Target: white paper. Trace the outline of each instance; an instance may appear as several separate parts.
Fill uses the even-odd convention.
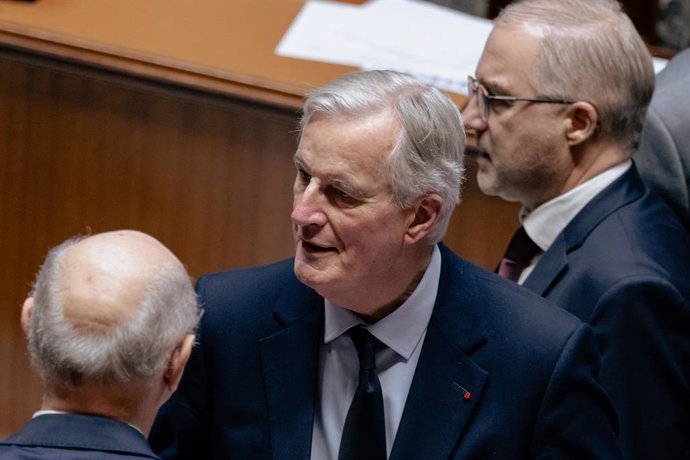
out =
[[[359,65],[360,57],[365,50],[359,48],[357,41],[353,40],[349,31],[356,30],[359,6],[336,2],[312,0],[306,2],[297,16],[283,37],[275,51],[277,55],[355,66]]]
[[[369,69],[391,69],[407,72],[442,89],[466,94],[466,77],[474,72],[492,25],[491,21],[418,0],[374,0],[362,5],[354,5],[322,0],[309,0],[304,6],[276,49],[278,55],[343,64]]]

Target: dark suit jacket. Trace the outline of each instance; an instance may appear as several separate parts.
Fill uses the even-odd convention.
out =
[[[591,329],[572,316],[522,288],[459,259],[442,246],[442,272],[437,299],[391,455],[391,459],[613,459],[618,458],[610,404],[595,380],[599,359]],[[295,278],[292,260],[264,267],[226,272],[203,277],[196,285],[204,308],[199,345],[195,348],[178,391],[161,410],[150,438],[155,451],[165,450],[163,458],[216,459],[309,459],[315,406],[319,344],[323,333],[323,299]]]
[[[30,420],[21,431],[0,442],[0,460],[30,460],[35,459],[74,460],[85,460],[158,459],[149,446],[144,436],[131,426],[111,419],[93,416],[70,414],[45,414]]]
[[[621,444],[627,459],[690,459],[690,268],[689,236],[671,210],[655,195],[649,194],[634,167],[596,197],[573,219],[543,256],[523,285],[561,306],[592,326],[597,337],[602,355],[601,383],[613,401],[619,415]]]
[[[660,73],[657,77],[655,91],[648,110],[638,152],[634,156],[643,179],[651,189],[660,194],[677,212],[690,229],[690,48],[674,57]]]

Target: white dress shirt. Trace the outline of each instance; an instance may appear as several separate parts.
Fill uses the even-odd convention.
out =
[[[531,212],[523,207],[520,212],[520,220],[526,232],[533,241],[545,252],[549,249],[558,236],[578,213],[597,195],[604,189],[625,173],[632,166],[632,161],[628,160],[609,169],[576,187],[564,194],[542,204]],[[541,253],[532,259],[531,264],[523,270],[517,284],[522,284],[533,270],[541,257]]]
[[[337,459],[343,429],[348,410],[357,386],[359,367],[357,352],[347,332],[351,327],[361,324],[385,346],[377,352],[376,363],[384,401],[387,455],[390,455],[419,357],[429,321],[435,303],[440,276],[441,258],[439,247],[435,247],[428,267],[415,290],[403,304],[387,316],[372,325],[368,325],[351,311],[325,300],[325,317],[324,342],[319,349],[319,364],[318,389],[312,438],[311,460]]]

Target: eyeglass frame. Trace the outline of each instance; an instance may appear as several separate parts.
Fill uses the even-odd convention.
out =
[[[575,103],[576,101],[561,99],[533,98],[528,98],[500,95],[495,95],[489,94],[488,89],[474,77],[468,75],[468,103],[474,97],[479,97],[479,91],[481,91],[483,102],[477,99],[478,108],[482,108],[483,103],[483,110],[480,110],[481,118],[484,123],[488,123],[490,111],[490,101],[495,100],[510,102],[514,102],[521,101],[533,103],[539,103],[560,104],[567,105]]]

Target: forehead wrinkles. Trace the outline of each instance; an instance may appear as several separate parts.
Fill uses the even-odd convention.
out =
[[[389,110],[362,118],[342,117],[315,117],[306,127],[294,158],[296,166],[303,169],[311,175],[337,184],[362,186],[369,185],[373,179],[387,183],[386,173],[390,156],[400,137],[400,125]]]

